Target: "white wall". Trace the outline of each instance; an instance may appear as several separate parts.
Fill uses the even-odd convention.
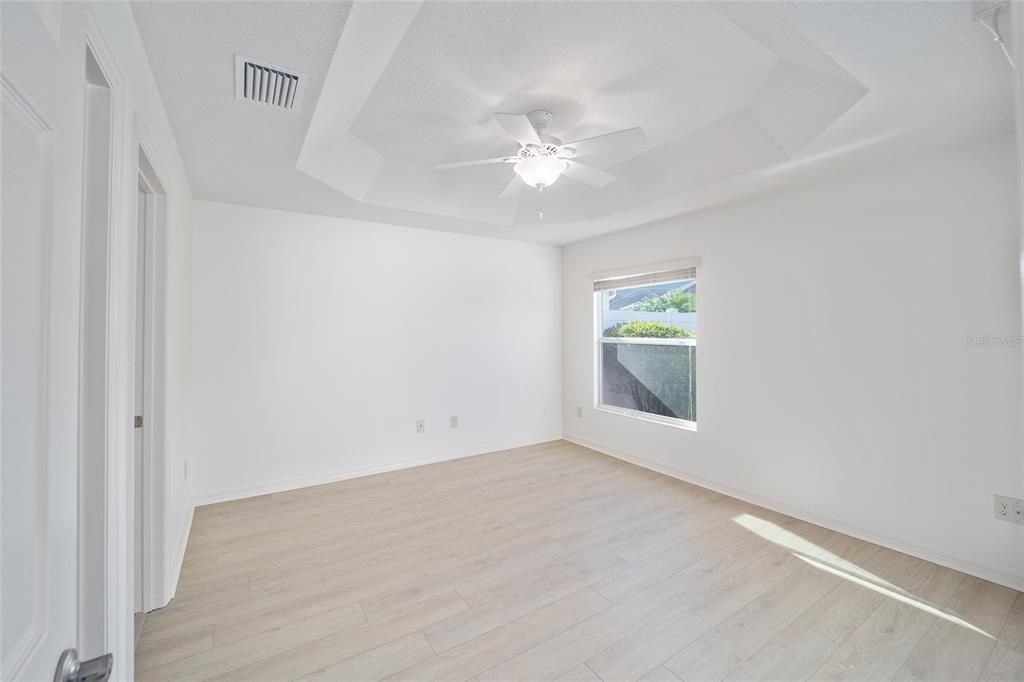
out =
[[[569,245],[564,249],[563,424],[567,437],[860,536],[1019,587],[1024,586],[1024,528],[993,519],[992,493],[1022,496],[1021,348],[968,348],[967,336],[1019,336],[1021,317],[1013,140],[1000,138],[881,170]],[[692,432],[593,410],[592,276],[593,272],[693,256],[699,256],[698,431]]]
[[[207,202],[196,202],[193,273],[193,483],[197,502],[226,499],[560,437],[561,431],[561,266],[559,249],[553,247]],[[414,423],[425,418],[427,432],[417,435]],[[459,416],[459,429],[448,428],[451,415]]]

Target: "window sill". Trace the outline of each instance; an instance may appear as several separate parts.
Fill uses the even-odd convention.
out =
[[[600,412],[621,416],[637,421],[642,421],[687,431],[697,432],[697,422],[659,416],[622,408],[616,408],[603,405],[597,405],[593,408]]]

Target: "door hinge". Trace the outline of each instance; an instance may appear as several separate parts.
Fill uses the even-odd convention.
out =
[[[142,428],[143,424],[143,417],[140,415],[138,415],[134,417],[134,427],[137,428]]]

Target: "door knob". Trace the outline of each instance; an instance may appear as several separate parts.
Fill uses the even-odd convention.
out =
[[[105,682],[109,677],[112,669],[113,655],[109,653],[84,661],[79,661],[76,648],[69,648],[62,653],[58,663],[53,682]]]

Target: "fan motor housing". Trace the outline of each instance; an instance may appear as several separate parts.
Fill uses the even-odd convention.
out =
[[[517,155],[520,159],[524,159],[545,156],[558,156],[560,151],[563,151],[559,145],[560,141],[555,138],[549,138],[546,137],[541,139],[546,143],[542,146],[532,145],[528,145],[521,147]],[[548,141],[553,139],[554,142]]]

